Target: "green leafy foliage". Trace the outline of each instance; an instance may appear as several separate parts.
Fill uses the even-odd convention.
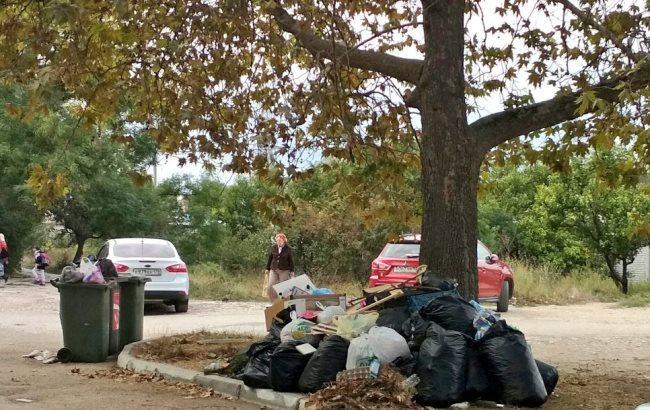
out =
[[[512,167],[494,170],[487,179],[484,194],[480,200],[480,225],[482,238],[500,252],[506,255],[532,261],[538,264],[550,265],[566,273],[584,267],[600,268],[608,273],[623,290],[627,290],[627,280],[620,270],[632,261],[640,248],[650,243],[648,228],[650,224],[650,196],[643,188],[638,169],[632,166],[631,151],[621,149],[611,151],[594,153],[586,159],[574,159],[571,163],[571,171],[565,174],[554,173],[543,165]]]

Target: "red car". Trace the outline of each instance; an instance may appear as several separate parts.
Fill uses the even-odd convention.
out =
[[[414,278],[416,269],[419,265],[420,235],[404,235],[397,241],[388,243],[377,258],[371,263],[371,274],[369,280],[369,287],[387,284],[395,284],[402,283]],[[497,302],[497,311],[504,312],[508,311],[509,299],[513,296],[514,287],[513,272],[508,264],[500,260],[497,255],[492,253],[482,242],[477,241],[478,276],[479,288],[479,300]],[[414,284],[415,280],[407,282],[407,284]]]

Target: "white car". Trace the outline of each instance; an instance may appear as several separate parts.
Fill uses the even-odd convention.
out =
[[[121,238],[108,240],[100,249],[97,254],[97,259],[106,258],[110,259],[114,264],[118,274],[148,277],[152,281],[145,283],[145,301],[160,301],[170,305],[173,304],[176,312],[187,312],[189,297],[189,277],[186,265],[182,260],[173,244],[167,240],[146,238]]]

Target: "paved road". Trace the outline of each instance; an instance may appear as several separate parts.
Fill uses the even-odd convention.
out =
[[[35,360],[21,358],[22,355],[36,349],[55,351],[63,345],[58,312],[58,292],[51,286],[36,286],[24,281],[14,281],[0,289],[0,409],[86,409],[91,406],[95,409],[136,409],[145,408],[168,409],[205,408],[230,409],[255,409],[260,408],[246,403],[229,401],[214,397],[187,399],[187,392],[157,383],[124,382],[101,378],[90,379],[70,371],[77,366],[83,373],[90,374],[98,370],[106,370],[114,366],[114,362],[99,364],[60,364],[44,365]],[[238,329],[260,332],[264,330],[264,318],[261,312],[262,305],[245,303],[196,302],[192,301],[189,314],[174,314],[172,309],[161,306],[147,307],[144,326],[145,337],[150,338],[169,333],[205,329]],[[33,400],[31,403],[20,403],[17,399]]]
[[[148,384],[124,383],[101,379],[89,380],[69,372],[74,365],[43,365],[38,362],[19,357],[33,349],[47,349],[55,352],[63,344],[58,315],[58,292],[51,286],[40,287],[24,282],[14,282],[0,289],[0,358],[3,368],[0,374],[0,408],[83,408],[91,401],[96,408],[134,408],[147,407],[164,408],[233,407],[242,408],[243,403],[233,403],[214,398],[185,400],[177,390]],[[642,371],[650,367],[650,308],[619,308],[612,304],[593,304],[566,306],[514,307],[503,317],[525,333],[536,357],[556,365],[561,372],[587,371],[606,374],[626,373],[646,377]],[[162,305],[147,308],[144,323],[145,338],[150,338],[166,334],[205,329],[210,330],[225,329],[264,332],[263,304],[254,302],[227,302],[191,301],[189,313],[177,314]],[[110,364],[79,366],[85,371],[109,368]],[[33,399],[35,403],[23,404],[15,402],[17,398]]]

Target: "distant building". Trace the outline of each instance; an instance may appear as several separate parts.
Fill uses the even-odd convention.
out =
[[[650,281],[650,246],[647,246],[640,249],[635,258],[633,263],[627,266],[629,281],[632,282],[637,282]],[[622,267],[620,263],[617,266],[617,270],[619,273],[622,271]]]

